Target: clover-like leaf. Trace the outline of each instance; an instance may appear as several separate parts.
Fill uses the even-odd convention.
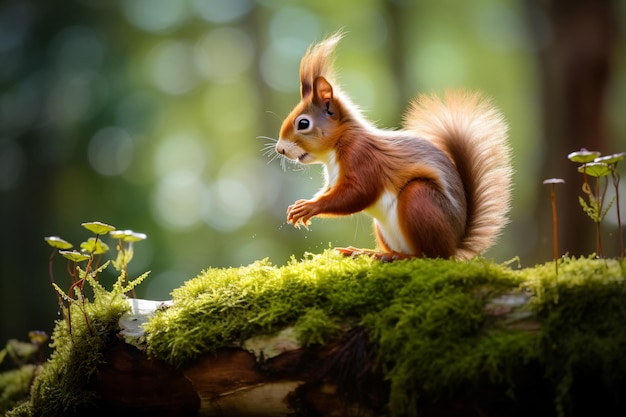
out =
[[[147,235],[143,233],[135,232],[131,230],[116,230],[109,232],[110,236],[116,239],[120,239],[126,242],[135,242],[147,239]]]
[[[560,178],[551,178],[543,181],[543,184],[561,184],[565,183],[565,180]]]
[[[611,173],[611,169],[609,167],[606,163],[596,162],[592,162],[578,167],[578,172],[583,173],[595,177],[601,177],[609,175]]]
[[[626,157],[626,152],[620,152],[622,153],[618,153],[601,157],[596,158],[593,162],[599,162],[604,163],[608,165],[616,164],[618,162],[622,160]]]
[[[98,221],[93,221],[95,222],[86,222],[81,224],[81,227],[82,226],[93,233],[98,235],[102,235],[110,232],[116,229],[115,227]]]
[[[589,151],[583,148],[579,151],[573,152],[568,155],[568,159],[573,162],[581,163],[585,164],[593,161],[597,158],[600,157],[601,153],[596,151]]]
[[[117,239],[123,239],[126,234],[127,231],[125,230],[112,230],[114,231],[110,231],[109,234],[112,238]]]
[[[50,236],[44,238],[47,243],[54,248],[65,250],[72,248],[73,246],[72,244],[59,237],[55,236]]]
[[[143,233],[134,232],[134,231],[128,229],[126,230],[116,230],[109,233],[111,237],[122,240],[126,242],[135,242],[146,239],[147,235]]]
[[[65,258],[74,262],[82,262],[88,260],[91,256],[84,254],[77,251],[68,251],[60,250],[59,253]]]
[[[86,241],[81,243],[80,247],[84,251],[88,253],[93,253],[99,255],[105,253],[109,250],[109,246],[100,239],[96,240],[95,238],[91,237]]]

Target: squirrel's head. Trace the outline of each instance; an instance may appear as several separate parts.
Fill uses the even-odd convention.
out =
[[[338,32],[315,46],[310,46],[300,63],[301,101],[286,118],[281,127],[279,139],[275,147],[276,152],[290,159],[305,164],[325,162],[328,153],[333,149],[339,133],[343,110],[342,106],[336,96],[337,86],[333,87],[334,77],[332,54],[336,45],[344,34]]]

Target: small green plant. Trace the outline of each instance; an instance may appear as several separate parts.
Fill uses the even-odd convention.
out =
[[[551,178],[543,181],[543,184],[550,184],[551,186],[552,218],[553,216],[553,256],[555,267],[555,272],[558,276],[558,260],[559,256],[558,243],[558,217],[557,213],[556,190],[556,185],[566,182],[562,179],[558,178]]]
[[[123,274],[123,279],[125,284],[128,283],[128,276],[127,269],[128,265],[132,259],[134,254],[133,243],[143,240],[147,238],[145,234],[132,231],[133,230],[114,230],[109,232],[110,236],[117,240],[117,245],[116,247],[118,252],[117,257],[112,263],[114,268],[118,271]],[[127,295],[132,298],[137,298],[134,289],[132,289]]]
[[[619,189],[620,175],[617,169],[617,164],[626,157],[626,152],[622,152],[602,157],[596,158],[595,162],[606,164],[610,172],[615,192],[616,215],[617,215],[619,243],[619,256],[621,259],[624,255],[624,245],[622,229],[620,208],[619,195]]]
[[[26,342],[15,339],[10,339],[2,350],[0,350],[0,365],[7,356],[19,367],[31,363],[39,364],[44,363],[42,349],[50,338],[46,332],[36,330],[28,332],[29,342]]]
[[[82,314],[90,334],[93,336],[93,330],[90,324],[85,307],[84,284],[89,281],[95,289],[99,288],[103,290],[98,282],[98,275],[112,263],[116,270],[120,271],[120,278],[117,283],[125,289],[124,293],[128,296],[135,296],[134,288],[139,282],[129,282],[128,278],[127,267],[133,256],[132,243],[145,239],[147,235],[129,230],[119,231],[113,226],[100,222],[95,221],[80,224],[95,235],[80,244],[81,251],[71,250],[72,244],[57,236],[49,236],[44,239],[53,249],[49,259],[49,278],[57,296],[59,307],[67,324],[70,335],[72,334],[71,307],[76,306]],[[56,282],[53,272],[53,262],[57,252],[67,259],[67,271],[72,283],[66,293]],[[113,262],[107,261],[101,264],[103,254],[109,252],[109,246],[102,240],[102,236],[108,234],[117,240],[117,257]],[[79,265],[86,263],[84,269]],[[146,274],[140,278],[145,278]]]
[[[608,165],[600,156],[600,152],[592,151],[585,149],[579,151],[570,153],[567,157],[570,161],[582,164],[578,167],[578,171],[583,175],[583,193],[587,196],[588,202],[581,196],[578,197],[578,201],[583,210],[596,225],[596,253],[599,257],[603,257],[601,224],[609,210],[617,198],[617,194],[606,204],[605,198],[609,183],[607,178],[603,182],[602,179],[616,172],[617,160]],[[595,186],[592,188],[589,182],[589,177],[596,177]],[[619,173],[616,180],[619,181]],[[620,236],[621,234],[621,225],[620,227]],[[620,254],[622,250],[620,247]]]

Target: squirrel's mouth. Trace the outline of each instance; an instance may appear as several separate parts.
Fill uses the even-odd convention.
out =
[[[298,159],[298,161],[302,163],[309,155],[308,153],[304,153],[300,155],[299,155],[297,159]]]

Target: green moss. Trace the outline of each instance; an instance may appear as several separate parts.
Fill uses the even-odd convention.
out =
[[[331,250],[277,267],[265,259],[242,268],[208,269],[173,292],[173,306],[156,312],[145,326],[148,353],[175,366],[184,366],[199,356],[225,346],[239,345],[253,336],[272,335],[290,326],[302,346],[322,344],[340,336],[350,326],[364,327],[377,352],[375,370],[382,372],[390,385],[389,415],[415,415],[425,398],[443,401],[460,393],[471,396],[486,385],[509,394],[513,401],[520,392],[519,374],[548,385],[556,415],[570,415],[581,391],[597,388],[609,401],[623,393],[626,383],[626,362],[621,359],[626,347],[626,293],[622,266],[618,261],[587,258],[562,260],[557,278],[552,262],[519,271],[482,259],[460,262],[448,260],[416,259],[383,264],[366,257],[351,259]],[[78,415],[96,395],[88,390],[88,382],[102,360],[102,349],[118,333],[117,320],[127,308],[119,289],[112,294],[102,290],[86,308],[95,334],[91,335],[78,309],[74,309],[72,338],[68,335],[66,322],[59,322],[53,336],[55,352],[33,388],[32,410],[35,415]],[[530,375],[526,371],[529,365],[538,372]]]
[[[118,320],[123,313],[128,310],[128,304],[120,297],[105,304],[101,302],[99,308],[90,303],[86,304],[85,309],[89,318],[93,336],[89,331],[82,313],[75,307],[76,312],[72,314],[72,335],[69,334],[67,323],[63,321],[58,321],[52,336],[54,350],[50,359],[35,382],[33,389],[32,405],[34,414],[40,416],[80,415],[81,410],[87,409],[96,397],[87,388],[99,365],[103,363],[103,349],[115,335],[118,330]]]
[[[623,394],[622,390],[626,383],[626,362],[623,358],[626,347],[626,289],[622,264],[615,260],[603,260],[591,258],[565,259],[559,269],[560,275],[556,277],[548,264],[522,271],[531,290],[536,294],[533,308],[542,324],[542,360],[545,364],[547,376],[554,382],[557,393],[556,406],[561,415],[572,414],[572,393],[580,391],[581,386],[602,387],[602,395],[610,401]],[[586,395],[596,395],[587,391]]]
[[[333,338],[345,323],[364,326],[377,347],[379,368],[390,382],[390,411],[392,415],[412,414],[421,396],[441,398],[480,381],[514,389],[514,374],[529,363],[540,363],[556,390],[555,409],[561,414],[566,413],[572,391],[583,366],[601,366],[603,384],[609,384],[626,374],[626,365],[621,359],[618,351],[626,346],[626,336],[621,330],[626,319],[626,290],[623,284],[622,266],[614,260],[564,259],[557,278],[552,263],[517,271],[480,259],[464,262],[445,260],[419,259],[390,263],[380,263],[367,258],[349,259],[330,251],[276,268],[265,259],[243,268],[210,269],[173,292],[174,306],[158,314],[146,325],[149,353],[178,366],[200,354],[223,346],[237,344],[254,335],[273,333],[287,326],[294,326],[303,345],[322,343]],[[525,294],[530,300],[522,317],[530,315],[540,323],[517,326],[510,321],[499,321],[486,314],[490,301],[502,294]]]
[[[110,293],[93,279],[87,278],[94,292],[93,301],[85,300],[81,307],[80,301],[73,302],[71,310],[71,334],[66,320],[58,320],[53,332],[51,346],[54,350],[48,362],[42,368],[32,387],[30,406],[24,410],[38,416],[68,416],[83,415],[85,410],[90,408],[96,396],[88,387],[99,367],[104,361],[103,350],[119,331],[118,323],[121,316],[130,308],[123,294],[143,280],[147,273],[125,286],[123,284],[125,275],[121,274]]]
[[[486,363],[494,364],[487,371],[494,380],[507,379],[506,370],[511,354],[520,360],[537,353],[536,337],[520,337],[517,333],[506,330],[491,330],[486,338],[483,332],[485,299],[494,294],[518,289],[522,283],[521,276],[507,268],[481,259],[465,262],[444,260],[420,259],[389,263],[381,263],[367,258],[349,259],[329,250],[321,255],[311,256],[300,262],[293,261],[282,267],[274,267],[266,259],[243,268],[210,269],[173,292],[174,306],[157,314],[146,326],[149,353],[177,366],[201,353],[241,342],[254,335],[272,333],[286,326],[294,325],[302,344],[323,343],[336,335],[344,322],[359,324],[368,329],[371,339],[378,345],[380,366],[391,382],[391,409],[401,413],[411,409],[417,399],[417,389],[431,393],[450,388],[484,372]]]
[[[0,374],[0,414],[4,415],[9,410],[15,407],[19,403],[27,399],[30,389],[30,385],[35,375],[36,365],[24,365],[17,369],[5,372]]]

